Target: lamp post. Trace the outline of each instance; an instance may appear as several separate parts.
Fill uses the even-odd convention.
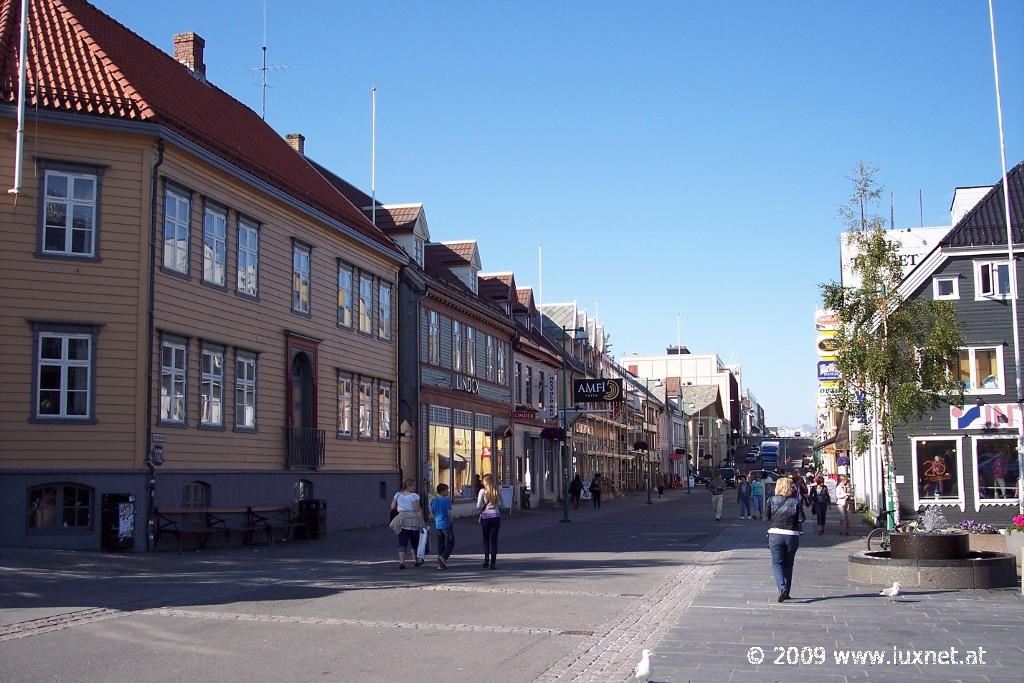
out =
[[[561,410],[562,418],[562,440],[561,444],[562,464],[562,481],[563,515],[561,522],[565,523],[570,521],[569,514],[568,494],[569,478],[568,445],[568,431],[567,416],[568,404],[567,381],[568,368],[567,363],[566,341],[568,337],[568,332],[574,332],[574,339],[587,340],[586,329],[582,327],[570,328],[562,326],[561,330],[563,335],[562,354],[562,386],[563,402]],[[581,334],[583,336],[575,336]]]
[[[683,420],[684,430],[683,428],[684,442],[683,446],[686,457],[686,467],[685,476],[687,489],[686,492],[689,496],[691,492],[690,479],[691,474],[689,464],[691,455],[689,446],[688,431],[687,425],[688,425],[689,416],[683,406],[681,395],[679,398],[679,408]],[[692,409],[693,404],[689,405]]]

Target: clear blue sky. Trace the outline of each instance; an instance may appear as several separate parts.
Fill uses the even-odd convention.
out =
[[[848,174],[859,159],[880,166],[879,181],[895,194],[896,225],[918,225],[918,189],[923,192],[925,225],[946,225],[953,187],[995,183],[1000,174],[987,4],[982,0],[787,2],[322,2],[268,0],[269,63],[290,66],[271,73],[267,119],[280,132],[303,132],[308,154],[368,191],[370,171],[370,87],[378,87],[378,197],[387,202],[424,202],[434,240],[477,238],[485,271],[515,271],[518,283],[537,285],[537,242],[544,244],[544,300],[576,300],[593,312],[596,299],[617,355],[659,353],[676,339],[676,313],[682,315],[683,341],[693,352],[713,352],[744,365],[744,382],[763,403],[769,424],[812,423],[816,382],[813,321],[819,283],[839,277],[836,207],[849,195]],[[206,39],[207,77],[258,111],[261,36],[261,0],[178,0],[174,3],[98,0],[99,7],[168,52],[173,32],[195,31]],[[1008,165],[1024,156],[1024,2],[996,0]]]

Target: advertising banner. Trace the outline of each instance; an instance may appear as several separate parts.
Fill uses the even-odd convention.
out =
[[[833,330],[837,330],[839,327],[839,319],[836,312],[820,309],[815,312],[815,326],[818,331]]]
[[[834,381],[840,378],[839,370],[836,362],[834,359],[826,360],[823,359],[818,361],[817,366],[817,377],[819,381]]]
[[[817,352],[820,357],[826,357],[835,355],[837,344],[834,331],[826,331],[819,334],[816,341]]]
[[[558,403],[556,391],[556,375],[550,372],[545,378],[545,383],[541,390],[544,392],[544,405],[540,416],[545,419],[550,419],[556,417],[558,408]]]
[[[954,430],[987,429],[1004,429],[1017,428],[1020,423],[1021,417],[1019,405],[1012,403],[1003,403],[1001,404],[989,404],[968,406],[950,406],[950,428]]]
[[[623,380],[619,379],[585,379],[581,380],[573,380],[573,398],[575,402],[620,402],[624,399]]]

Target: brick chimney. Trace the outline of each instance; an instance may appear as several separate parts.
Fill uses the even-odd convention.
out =
[[[288,133],[285,137],[288,143],[295,151],[304,156],[304,144],[305,138],[302,134],[296,133]]]
[[[174,34],[173,39],[175,52],[174,56],[177,61],[184,65],[204,80],[206,75],[203,53],[205,45],[205,40],[194,32]]]

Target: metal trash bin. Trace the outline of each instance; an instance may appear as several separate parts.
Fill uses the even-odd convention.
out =
[[[316,540],[327,532],[327,501],[322,499],[309,499],[298,501],[298,517],[306,525],[297,529],[296,537],[301,539]]]
[[[135,499],[133,495],[127,494],[103,494],[101,498],[101,548],[106,551],[122,552],[134,549],[135,523]]]
[[[519,491],[520,499],[520,506],[522,510],[527,510],[531,509],[531,505],[530,492],[526,486],[521,486]]]

